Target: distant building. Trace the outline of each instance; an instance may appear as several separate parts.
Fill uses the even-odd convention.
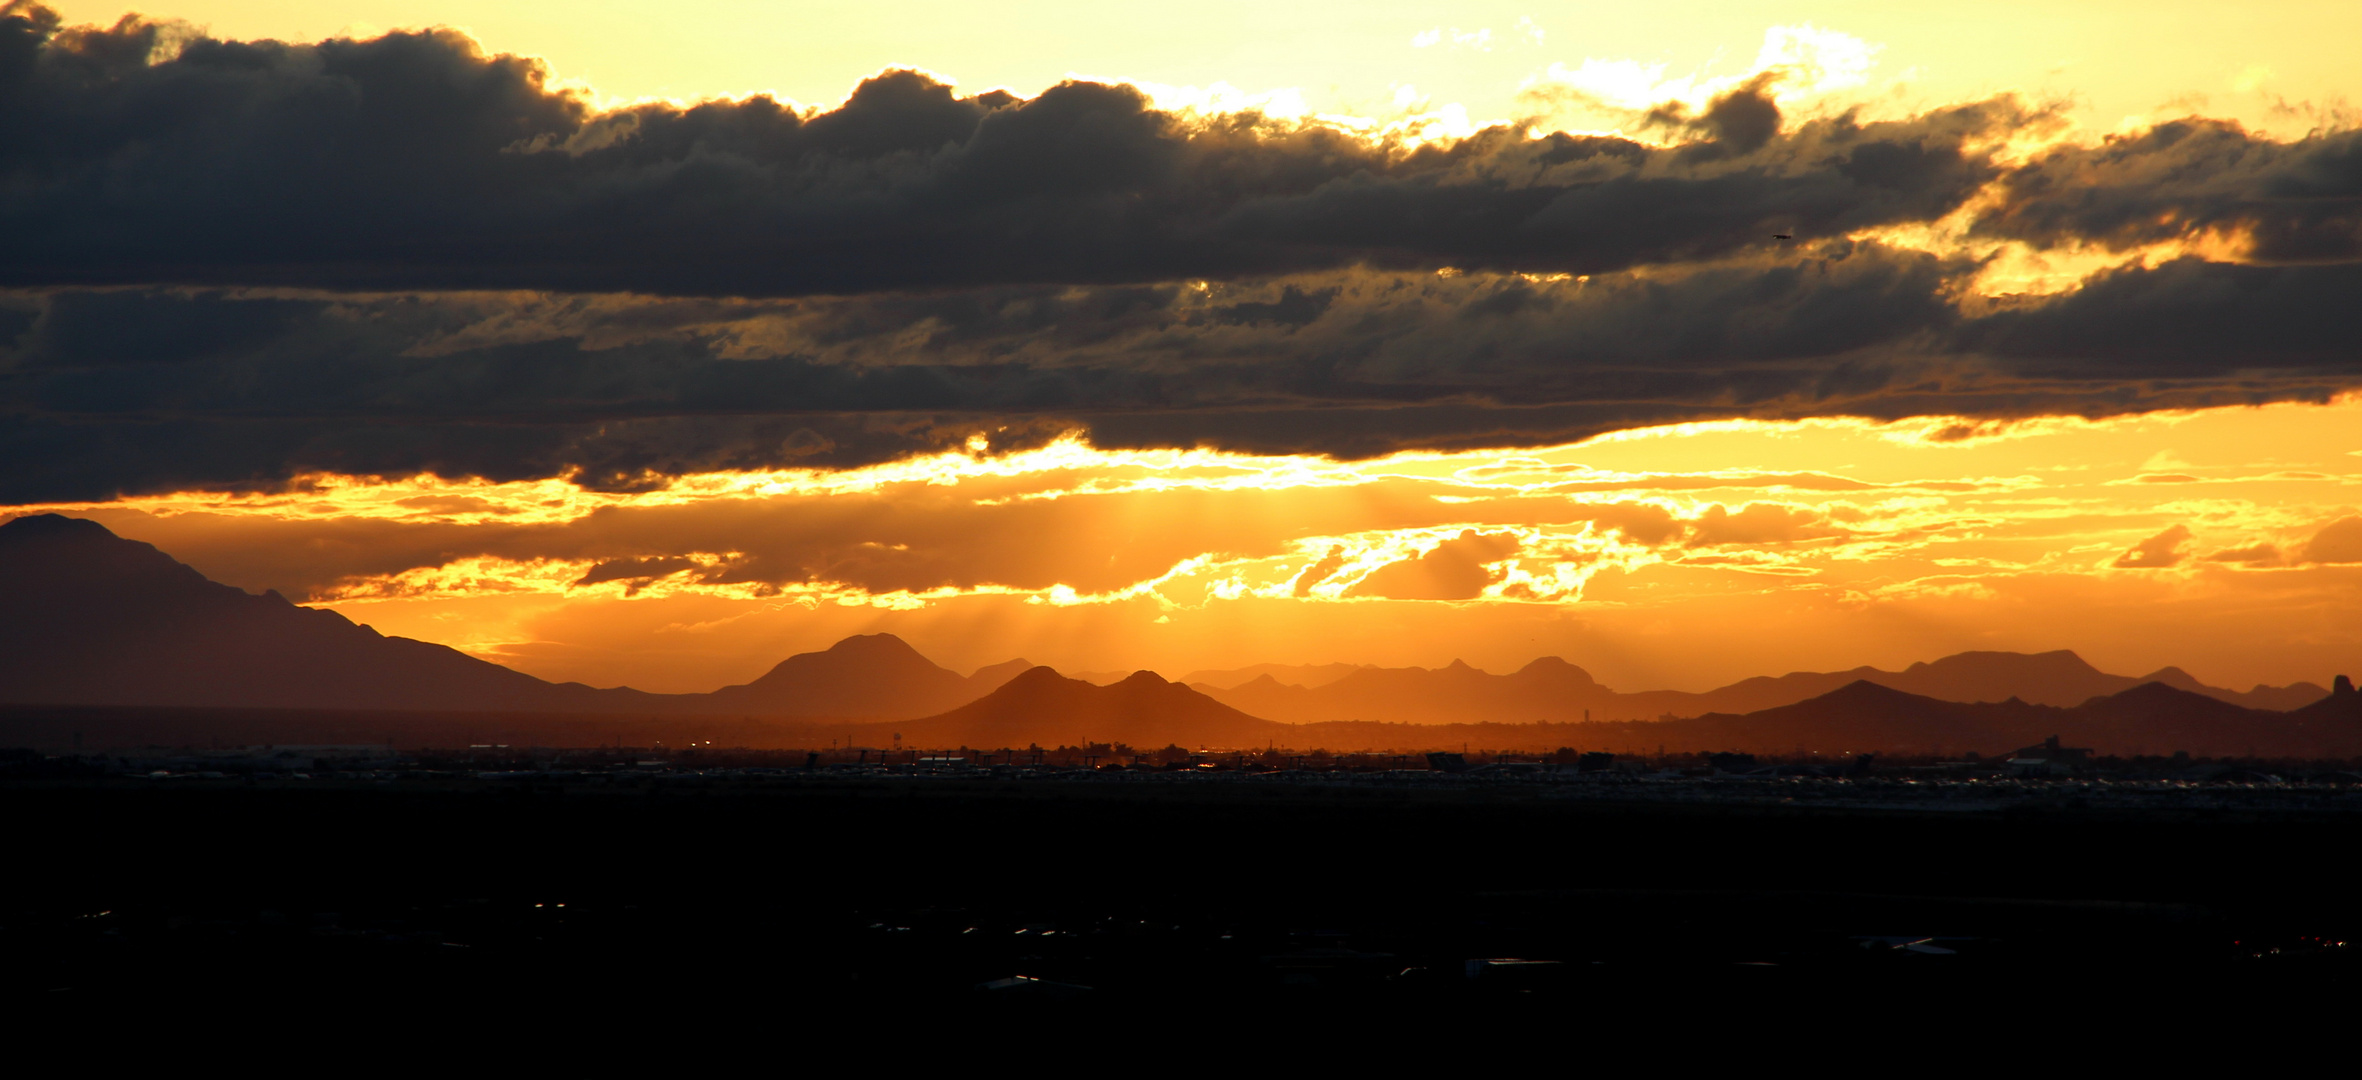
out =
[[[2093,751],[2089,748],[2062,747],[2058,736],[2052,734],[2039,746],[2020,748],[2009,757],[2005,764],[2011,775],[2025,777],[2056,776],[2074,775],[2088,769]]]

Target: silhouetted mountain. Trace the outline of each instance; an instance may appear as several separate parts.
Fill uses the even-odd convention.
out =
[[[792,655],[752,683],[725,687],[706,695],[682,695],[675,707],[681,711],[789,717],[919,717],[939,712],[978,699],[1033,665],[1020,659],[988,667],[967,678],[935,664],[897,636],[882,633],[847,637],[826,650]]]
[[[1447,668],[1362,668],[1326,685],[1307,689],[1261,678],[1227,689],[1200,683],[1200,691],[1248,712],[1293,724],[1358,720],[1421,723],[1564,723],[1589,718],[1594,721],[1645,720],[1716,713],[1745,714],[1811,699],[1860,681],[1949,702],[1998,702],[2013,699],[2037,705],[2070,706],[2156,681],[2245,707],[2294,709],[2327,693],[2307,682],[2279,688],[2261,686],[2244,693],[2204,686],[2176,668],[2165,669],[2153,680],[2102,673],[2069,650],[2043,653],[1966,652],[1892,672],[1866,666],[1841,672],[1800,672],[1774,677],[1754,677],[1707,692],[1651,691],[1620,693],[1597,683],[1587,672],[1556,657],[1544,657],[1510,675],[1492,675],[1457,661]]]
[[[1604,720],[1587,723],[1473,723],[1423,724],[1350,721],[1295,725],[1278,739],[1285,746],[1401,752],[1460,747],[1536,752],[1567,748],[1622,753],[1735,751],[1786,756],[1808,751],[1836,761],[1857,753],[1925,755],[2003,754],[2058,734],[2064,743],[2118,755],[2189,753],[2201,757],[2276,756],[2340,758],[2362,756],[2362,694],[2349,689],[2291,713],[2249,709],[2159,683],[2146,683],[2069,707],[2024,702],[1952,702],[1902,691],[1867,680],[1855,680],[1813,699],[1740,714],[1710,713],[1690,718],[1652,721]]]
[[[2117,755],[2188,753],[2200,756],[2349,756],[2362,752],[2362,694],[2342,713],[2336,712],[2337,698],[2291,713],[2250,709],[2153,681],[2065,708],[2017,701],[1964,703],[1911,694],[1862,680],[1806,701],[1741,715],[1715,714],[1652,724],[1620,724],[1596,732],[1600,742],[1643,740],[1677,750],[1724,749],[1782,754],[1802,747],[1820,753],[2004,753],[2057,734],[2065,743]]]
[[[122,539],[95,522],[47,514],[21,517],[0,525],[0,701],[24,703],[570,711],[655,710],[661,699],[629,689],[599,690],[577,683],[553,684],[434,644],[379,634],[330,611],[300,608],[273,592],[258,596],[214,582],[147,544]]]
[[[2079,716],[2094,722],[2178,727],[2188,725],[2236,725],[2254,718],[2259,712],[2160,682],[2147,682],[2116,694],[2092,698],[2073,709]]]
[[[1963,652],[1894,672],[1868,667],[1833,673],[1796,673],[1779,677],[1746,680],[1696,696],[1713,711],[1740,712],[1772,707],[1803,690],[1807,698],[1852,681],[1863,680],[1924,696],[1958,702],[1999,702],[2014,698],[2031,704],[2069,706],[2155,682],[2250,708],[2289,709],[2320,698],[2327,691],[2309,682],[2283,687],[2258,686],[2245,693],[2207,686],[2174,666],[2140,678],[2102,673],[2069,649],[2033,654],[1991,651]]]
[[[1145,670],[1107,687],[1064,677],[1050,667],[1034,667],[984,697],[943,714],[896,725],[906,745],[992,747],[1050,746],[1118,742],[1144,747],[1170,744],[1232,746],[1257,745],[1288,735],[1287,727],[1253,717]]]
[[[0,702],[43,704],[682,714],[899,718],[936,713],[982,696],[1032,665],[1020,659],[984,668],[968,678],[938,667],[892,634],[851,637],[828,650],[792,656],[752,683],[707,694],[662,695],[548,682],[440,645],[379,634],[334,612],[296,606],[274,592],[258,596],[217,583],[147,544],[120,538],[96,522],[50,514],[21,517],[0,525]]]
[[[2142,683],[2155,682],[2244,707],[2274,711],[2290,711],[2323,699],[2330,692],[2320,685],[2302,681],[2283,686],[2259,684],[2244,692],[2208,686],[2178,667],[2169,666],[2139,678]]]
[[[2300,724],[2317,727],[2362,726],[2362,694],[2348,676],[2340,675],[2335,677],[2330,694],[2311,704],[2287,713],[2290,720]]]
[[[1274,676],[1320,670],[1267,666],[1230,690],[1176,685],[1144,671],[1100,687],[1015,660],[960,677],[889,634],[855,636],[822,651],[792,656],[755,681],[708,694],[666,695],[547,682],[431,643],[382,636],[339,615],[215,583],[149,545],[119,538],[95,522],[37,514],[0,524],[0,703],[79,705],[621,714],[893,720],[913,744],[1013,745],[1119,741],[1133,744],[1415,746],[1441,737],[1386,722],[1528,725],[1515,738],[1741,749],[1921,750],[2020,746],[2048,733],[2127,751],[2362,753],[2362,699],[2341,676],[2337,690],[2287,714],[2244,708],[2245,701],[2300,699],[2307,684],[2237,693],[2205,687],[2174,667],[2145,682],[2097,671],[2072,653],[1964,653],[1890,673],[1872,668],[1748,680],[1707,693],[1616,693],[1557,657],[1544,657],[1509,675],[1492,675],[1457,661],[1443,669],[1358,667],[1322,686],[1289,685]],[[1638,722],[1661,714],[1693,714],[1694,720]],[[1596,725],[1573,725],[1589,708]]]
[[[1267,676],[1278,684],[1308,688],[1315,688],[1333,683],[1355,672],[1375,666],[1340,663],[1317,665],[1289,665],[1265,663],[1232,669],[1204,669],[1192,672],[1175,681],[1188,685],[1205,684],[1224,689],[1234,688]]]
[[[1871,680],[1913,694],[1960,702],[1992,702],[2015,698],[2037,705],[2068,706],[2140,685],[2140,680],[2102,673],[2070,650],[2030,654],[1988,651],[1962,652],[1930,662],[1914,663],[1903,671]]]
[[[1037,666],[1021,657],[997,664],[979,668],[968,677],[972,692],[978,697],[998,688],[1025,671]]]
[[[2040,718],[2057,710],[2014,700],[1998,704],[1954,702],[1911,693],[1866,680],[1855,680],[1832,692],[1808,700],[1736,716],[1712,713],[1690,720],[1661,723],[1658,728],[1692,727],[1717,733],[1708,742],[1728,742],[1733,749],[1780,752],[1800,747],[1836,754],[1906,750],[1914,752],[2008,749],[1996,745],[2017,737],[2016,730],[2042,726]]]

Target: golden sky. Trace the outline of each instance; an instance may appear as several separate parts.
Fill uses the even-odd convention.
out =
[[[70,0],[53,5],[76,22],[110,22],[127,11],[184,19],[223,37],[306,39],[426,26],[460,27],[491,49],[546,57],[558,75],[616,99],[776,93],[810,105],[834,105],[862,78],[891,65],[927,68],[973,90],[1006,87],[1028,97],[1073,74],[1208,91],[1221,86],[1249,96],[1291,92],[1310,110],[1371,116],[1393,111],[1407,86],[1433,108],[1459,104],[1478,120],[1527,114],[1518,94],[1558,70],[1630,64],[1659,83],[1741,74],[1754,64],[1771,27],[1814,27],[1858,40],[1872,52],[1852,91],[1904,105],[1964,101],[2004,91],[2074,99],[2080,120],[2104,130],[2131,118],[2192,112],[2286,125],[2274,105],[2338,107],[2353,95],[2351,42],[2362,38],[2362,7],[2332,0],[2228,4],[2181,0],[1994,0],[1980,3],[1902,4],[1869,0],[1671,0],[1659,3],[1426,3],[1280,4],[1219,0],[1184,7],[1031,0],[986,5],[939,0],[860,4],[723,0],[334,0],[176,0],[153,6]]]
[[[318,480],[302,494],[158,497],[57,506],[174,553],[220,580],[312,599],[385,632],[446,642],[548,678],[686,692],[753,677],[781,656],[880,629],[901,634],[944,663],[968,668],[1019,656],[1085,671],[1347,661],[1437,667],[1457,657],[1496,671],[1560,653],[1619,688],[1705,688],[1756,673],[1906,663],[1964,649],[2075,649],[2108,669],[2137,673],[2174,663],[2226,686],[2314,678],[2352,656],[2362,625],[2362,399],[2330,405],[2219,409],[2093,422],[2046,418],[1964,432],[1948,421],[1735,423],[1643,429],[1574,446],[1506,453],[1411,454],[1356,463],[1198,452],[1102,453],[1072,442],[998,458],[961,452],[866,470],[685,476],[661,491],[598,496],[562,483]]]
[[[2124,674],[2176,663],[2218,686],[2329,680],[2362,646],[2362,156],[2348,104],[2362,5],[2189,3],[1352,5],[840,4],[185,0],[109,32],[47,29],[41,122],[75,138],[29,139],[0,226],[28,238],[0,267],[0,510],[95,517],[208,573],[555,679],[688,692],[753,678],[785,655],[882,629],[961,670],[1018,656],[1084,671],[1345,662],[1511,668],[1556,653],[1619,689],[1704,688],[1761,673],[1908,663],[1966,649],[2071,650]],[[55,3],[64,24],[114,25],[122,7]],[[270,53],[225,42],[364,40]]]

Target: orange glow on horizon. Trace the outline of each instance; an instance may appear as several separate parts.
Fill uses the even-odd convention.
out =
[[[2118,604],[2177,604],[2213,618],[2250,618],[2262,596],[2345,595],[2361,559],[2318,534],[2357,511],[2362,399],[2329,404],[2189,411],[2107,419],[1724,421],[1638,429],[1544,450],[1401,454],[1360,462],[1213,452],[1100,450],[1073,436],[1040,448],[994,455],[986,445],[868,468],[693,474],[640,493],[586,492],[566,482],[316,476],[280,493],[187,493],[10,509],[87,515],[244,587],[274,587],[392,632],[446,642],[547,677],[610,682],[617,658],[562,660],[561,642],[656,633],[763,664],[861,627],[941,627],[982,618],[1006,629],[988,638],[933,643],[960,663],[996,662],[995,648],[1068,667],[1199,667],[1262,661],[1436,663],[1469,652],[1500,668],[1553,650],[1598,667],[1563,642],[1612,631],[1634,670],[1681,682],[1681,640],[1728,635],[1767,604],[1811,608],[1819,640],[1753,644],[1722,664],[1807,665],[1771,657],[1803,651],[1843,664],[1928,658],[1872,656],[1894,618],[1935,619],[1912,635],[1968,647],[1997,636],[2106,656],[2111,648],[2255,682],[2290,679],[2242,644],[2107,624]],[[621,663],[645,689],[701,689],[717,663],[644,653]],[[2314,636],[2333,651],[2353,630],[2333,617]],[[1286,655],[1245,653],[1258,642],[1288,642]],[[1352,624],[1398,633],[1381,645]],[[1266,628],[1230,642],[1242,619]]]
[[[1404,452],[1370,459],[1098,447],[1079,431],[1028,449],[1000,449],[985,429],[957,449],[861,467],[642,475],[631,490],[592,490],[570,480],[311,474],[267,490],[174,492],[0,509],[88,516],[208,573],[553,679],[706,691],[853,632],[891,631],[963,669],[1022,655],[1065,668],[1184,670],[1265,662],[1435,664],[1462,657],[1500,671],[1557,653],[1624,687],[1701,687],[1793,669],[1905,664],[1962,649],[2075,649],[2112,671],[2181,665],[2220,685],[2325,679],[2362,639],[2362,394],[2328,401],[2115,416],[1739,419],[1635,428],[1555,447]],[[2002,167],[2204,116],[2290,141],[2356,126],[2345,98],[2362,5],[1988,4],[1932,9],[1814,0],[1778,12],[1727,0],[1586,11],[1580,29],[1510,6],[1340,8],[1219,3],[1191,15],[1065,0],[812,8],[426,0],[187,0],[157,11],[227,38],[373,36],[391,27],[457,26],[488,51],[543,58],[553,85],[593,110],[769,94],[800,113],[835,107],[861,78],[898,66],[1027,97],[1089,72],[1139,89],[1183,132],[1341,133],[1410,160],[1466,140],[1600,133],[1665,147],[1700,137],[1702,113],[1744,88],[1782,140],[1762,158],[1701,157],[1700,177],[1801,168],[1828,130],[1994,102],[1963,154]],[[1950,317],[2027,308],[2125,268],[2252,262],[2269,227],[2228,212],[2152,211],[2121,233],[1975,233],[2008,196],[2000,168],[1967,176],[1928,214],[1830,218],[1906,222],[1672,254],[1592,275],[1473,272],[1434,263],[1482,258],[1447,248],[1411,268],[1317,263],[1257,280],[1173,281],[1173,320],[1136,335],[1044,344],[1030,329],[972,343],[926,314],[878,316],[887,334],[832,332],[826,295],[710,298],[674,320],[609,318],[662,296],[512,292],[463,312],[387,352],[409,360],[572,340],[583,350],[696,339],[724,361],[788,357],[843,370],[1002,364],[1058,373],[1120,358],[1143,370],[1326,352],[1288,328],[1266,354],[1213,334],[1169,344],[1258,296],[1323,293],[1336,321],[1404,292],[1402,329],[1364,344],[1401,388],[1528,406],[1471,351],[1461,370],[1431,371],[1483,290],[1505,285],[1570,310],[1623,297],[1639,338],[1693,315],[1643,302],[1669,281],[1742,269],[1861,276],[1882,258],[1947,267],[1898,351],[1915,350]],[[1957,372],[1934,363],[1891,378],[1926,397],[1867,407],[1836,379],[1763,404],[1743,377],[1791,357],[1727,345],[1726,401],[1623,400],[1648,416],[2010,406],[1939,404]],[[2270,389],[2235,370],[2184,397],[2179,367],[2147,368],[2131,401],[2224,401],[2350,386],[2350,370],[2327,362]],[[1550,379],[1570,342],[1611,332],[1575,322],[1533,353]],[[1969,392],[2006,400],[2011,367],[1957,375]],[[1439,183],[1541,184],[1480,163]],[[70,22],[113,23],[119,4],[56,2]],[[1837,374],[1865,347],[1841,342],[1808,359]],[[790,395],[775,414],[827,410]],[[1241,410],[1283,396],[1251,386]]]

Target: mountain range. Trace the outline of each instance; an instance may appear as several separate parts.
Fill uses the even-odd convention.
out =
[[[1630,745],[1685,750],[1733,749],[1747,752],[1790,753],[1800,747],[1839,753],[1993,752],[2039,743],[2048,737],[2114,754],[2165,754],[2183,750],[2199,756],[2351,756],[2362,753],[2362,697],[2342,678],[2335,692],[2301,708],[2285,712],[2248,708],[2154,681],[2065,707],[2012,699],[2000,702],[1949,702],[1860,679],[1813,699],[1740,715],[1717,713],[1667,722],[1619,725]],[[1616,735],[1602,730],[1603,747]]]
[[[115,536],[96,522],[47,514],[19,517],[0,526],[0,701],[33,704],[567,711],[653,710],[656,696],[627,689],[601,690],[577,683],[553,684],[439,645],[381,634],[333,612],[296,606],[275,592],[258,595],[217,583],[151,546]]]
[[[982,698],[942,714],[893,725],[904,743],[929,746],[1011,747],[1124,743],[1139,747],[1260,745],[1283,738],[1293,730],[1289,726],[1253,717],[1148,671],[1139,671],[1108,686],[1068,677],[1045,665],[1031,668]]]
[[[95,522],[45,513],[0,523],[0,704],[38,705],[387,710],[890,722],[913,742],[983,746],[1071,740],[1234,745],[1304,740],[1321,732],[1372,740],[1400,725],[1546,725],[1646,723],[1657,736],[1673,736],[1667,716],[1700,731],[1721,731],[1740,718],[1757,733],[1783,731],[1798,707],[1839,733],[1858,700],[1933,702],[1879,718],[1885,725],[1908,713],[1915,739],[1935,734],[1972,707],[1979,731],[1999,723],[2070,724],[2133,706],[2232,728],[2278,709],[2300,722],[2328,692],[2311,684],[2232,691],[2206,686],[2172,667],[2138,678],[2101,673],[2073,653],[1968,652],[1892,672],[1873,668],[1750,679],[1708,692],[1616,692],[1561,658],[1544,657],[1504,676],[1456,662],[1441,669],[1271,665],[1193,673],[1190,686],[1138,671],[1119,679],[1073,679],[1019,659],[963,675],[936,664],[889,633],[854,636],[825,650],[789,656],[755,681],[702,694],[656,694],[545,681],[432,643],[382,635],[337,614],[213,582],[150,545],[118,537]],[[1448,734],[1437,728],[1413,738],[1398,732],[1370,745],[1406,745]],[[1871,700],[1864,686],[1903,696]]]
[[[1663,690],[1621,693],[1602,685],[1584,670],[1557,657],[1543,657],[1508,675],[1491,674],[1458,661],[1441,669],[1363,667],[1316,686],[1289,685],[1270,672],[1229,687],[1203,682],[1195,688],[1242,711],[1289,724],[1358,720],[1424,723],[1559,723],[1589,720],[1649,720],[1716,713],[1745,713],[1807,700],[1860,680],[1931,698],[1968,702],[2010,700],[2063,707],[2155,682],[2243,707],[2283,711],[2321,699],[2329,691],[2311,682],[2239,692],[2205,685],[2174,666],[2138,678],[2100,672],[2070,650],[2041,653],[1966,652],[1892,672],[1866,666],[1846,671],[1751,678],[1704,693]]]
[[[964,676],[934,664],[896,636],[882,634],[849,637],[825,651],[791,656],[754,681],[704,694],[651,694],[628,688],[596,689],[580,683],[552,683],[441,645],[381,634],[334,612],[297,606],[273,591],[257,595],[213,581],[148,544],[120,538],[96,522],[43,513],[0,523],[0,702],[26,704],[745,715],[889,718],[932,714],[977,699],[1032,665],[1020,658]]]
[[[795,654],[749,684],[724,687],[709,694],[672,695],[666,706],[671,711],[769,716],[910,717],[934,715],[980,699],[1035,666],[1022,658],[987,666],[965,677],[932,662],[899,637],[884,633],[847,637],[824,651]]]

